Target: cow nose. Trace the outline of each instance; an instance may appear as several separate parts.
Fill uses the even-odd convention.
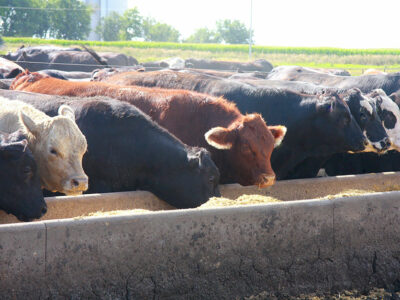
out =
[[[260,183],[258,184],[259,188],[264,188],[270,186],[274,184],[276,180],[276,176],[275,175],[263,174],[262,173]]]
[[[79,178],[75,178],[71,179],[70,184],[71,182],[71,187],[75,190],[80,190],[84,191],[88,189],[88,178],[86,177],[83,177]]]
[[[41,216],[42,216],[47,213],[47,206],[45,203],[41,210]]]
[[[363,143],[366,148],[369,144],[368,140],[366,139],[365,138]]]
[[[391,142],[389,138],[387,137],[385,138],[384,139],[380,141],[380,143],[382,150],[386,150],[391,146]]]

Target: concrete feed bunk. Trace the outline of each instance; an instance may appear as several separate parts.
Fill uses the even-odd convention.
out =
[[[60,298],[120,298],[229,298],[250,296],[265,291],[296,295],[303,292],[330,291],[345,289],[367,289],[371,287],[396,287],[400,281],[400,210],[400,192],[393,191],[333,199],[293,201],[238,207],[180,210],[135,214],[120,216],[62,219],[61,213],[76,212],[78,217],[91,211],[140,208],[153,209],[162,208],[150,193],[137,192],[48,199],[48,217],[58,219],[24,224],[6,224],[0,226],[0,287],[5,297]],[[233,185],[220,188],[224,197],[235,198],[240,194],[266,194],[276,197],[281,192],[280,201],[322,197],[349,189],[383,191],[399,189],[400,173],[389,173],[281,182],[267,191]],[[140,205],[136,205],[142,197],[148,197]]]

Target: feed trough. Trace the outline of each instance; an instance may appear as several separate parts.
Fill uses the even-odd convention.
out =
[[[366,289],[374,287],[395,287],[400,281],[400,209],[400,173],[375,174],[282,181],[268,189],[230,185],[220,186],[223,197],[234,199],[243,194],[269,196],[283,201],[257,205],[176,210],[149,193],[144,191],[47,198],[48,212],[42,220],[30,223],[17,223],[12,217],[2,214],[0,229],[0,287],[3,294],[10,297],[91,298],[130,299],[155,297],[166,298],[228,298],[245,297],[265,291],[282,292],[293,295],[308,292],[348,289]],[[142,209],[139,213],[87,217],[91,212]],[[356,191],[353,196],[349,190]]]

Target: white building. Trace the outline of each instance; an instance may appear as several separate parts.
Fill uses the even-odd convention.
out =
[[[122,15],[128,8],[128,1],[126,0],[101,0],[101,17],[105,17],[106,16],[111,12],[113,11],[118,13]]]
[[[99,36],[94,32],[99,23],[101,18],[106,16],[113,11],[118,13],[122,15],[124,11],[128,9],[128,0],[84,0],[85,4],[90,4],[94,9],[91,20],[91,31],[88,38],[90,40],[99,40]]]

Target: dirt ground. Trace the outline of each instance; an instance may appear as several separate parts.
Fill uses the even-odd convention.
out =
[[[292,300],[351,300],[373,300],[377,299],[382,300],[400,300],[400,291],[396,292],[392,292],[384,289],[380,289],[376,288],[367,292],[361,292],[356,290],[348,291],[343,291],[339,293],[332,294],[318,293],[313,293],[309,294],[301,295],[297,297],[291,297],[287,295],[281,294],[271,294],[267,292],[263,292],[259,294],[244,298],[244,300],[279,300],[283,299]]]

